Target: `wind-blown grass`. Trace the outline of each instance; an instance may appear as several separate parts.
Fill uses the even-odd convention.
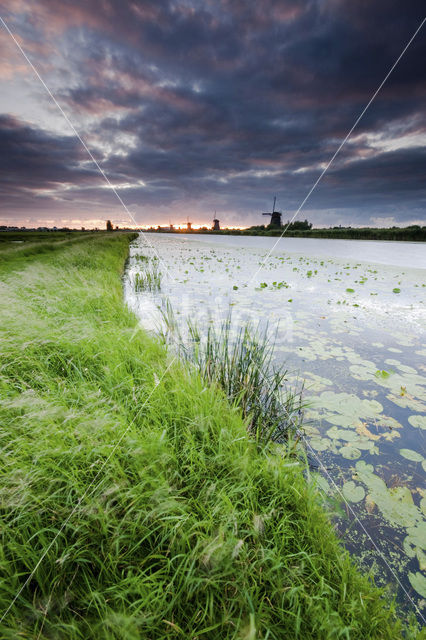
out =
[[[120,276],[128,249],[128,236],[100,233],[79,243],[65,243],[53,254],[42,253],[2,264],[1,269],[1,423],[0,507],[2,539],[0,569],[1,638],[87,640],[189,638],[228,640],[232,639],[401,638],[401,624],[396,620],[393,605],[385,603],[379,591],[358,572],[338,542],[311,484],[306,482],[300,462],[277,446],[260,449],[246,435],[244,419],[215,385],[208,385],[199,375],[176,361],[171,363],[164,348],[139,330],[135,317],[123,306]],[[14,597],[31,574],[31,578],[15,601]]]
[[[232,319],[231,315],[218,329],[213,326],[209,327],[206,338],[202,340],[197,328],[189,323],[189,341],[183,341],[180,353],[189,361],[195,363],[197,369],[208,384],[218,384],[224,391],[230,401],[238,406],[247,422],[249,436],[255,437],[258,443],[263,445],[271,440],[280,442],[297,433],[302,413],[302,392],[290,389],[286,384],[287,371],[282,368],[277,368],[272,364],[273,343],[268,336],[267,329],[262,333],[248,324],[240,329],[236,335],[232,335]]]

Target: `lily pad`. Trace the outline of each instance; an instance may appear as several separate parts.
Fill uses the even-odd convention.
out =
[[[400,449],[399,453],[405,458],[412,461],[417,462],[422,462],[423,460],[423,456],[417,452],[410,449]]]
[[[378,378],[385,379],[389,378],[392,373],[395,373],[392,370],[388,372],[389,371],[383,370],[377,370],[375,374],[376,377]]]
[[[343,486],[342,491],[345,498],[349,501],[355,503],[361,502],[365,496],[365,492],[364,488],[360,485],[356,485],[353,481],[347,481]]]
[[[382,412],[383,408],[381,404],[375,400],[359,399],[355,394],[341,393],[335,393],[331,391],[323,391],[315,400],[314,405],[318,407],[324,407],[326,410],[326,418],[329,423],[337,425],[341,427],[351,427],[361,419],[369,419],[373,418]]]
[[[358,459],[361,455],[361,451],[357,448],[356,447],[344,446],[339,451],[340,454],[346,459],[353,460]]]
[[[356,477],[366,485],[372,501],[375,503],[383,516],[390,524],[403,527],[408,527],[407,532],[409,535],[409,543],[415,546],[422,546],[421,540],[422,536],[425,532],[422,528],[423,522],[422,514],[413,501],[411,493],[407,487],[395,487],[389,490],[383,479],[373,472],[373,466],[365,463],[363,460],[356,463]]]
[[[419,563],[419,566],[421,571],[425,571],[426,569],[426,555],[422,549],[418,548],[416,550],[417,559]]]
[[[426,598],[426,577],[419,572],[413,573],[409,571],[408,577],[412,587],[414,588],[416,592],[420,594],[424,598]]]
[[[327,436],[333,439],[340,439],[349,442],[355,442],[360,439],[358,435],[354,430],[340,429],[334,426],[327,430]]]
[[[408,421],[413,427],[418,428],[425,430],[426,430],[426,416],[418,415],[411,415],[413,416],[409,416]]]
[[[359,473],[362,474],[371,473],[375,470],[374,469],[373,465],[369,464],[364,461],[361,461],[356,464],[356,468]]]
[[[407,528],[407,541],[415,547],[418,548],[424,548],[425,544],[426,536],[426,521],[422,518],[417,521],[414,525]]]
[[[323,438],[315,437],[309,440],[309,444],[313,447],[312,448],[318,451],[324,451],[328,449],[329,447],[330,442],[327,438]]]

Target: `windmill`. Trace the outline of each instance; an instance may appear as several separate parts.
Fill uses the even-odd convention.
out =
[[[216,211],[215,209],[213,222],[213,226],[212,230],[217,231],[221,230],[220,229],[220,223],[219,219],[217,219],[216,215]]]
[[[192,222],[189,221],[189,215],[187,218],[187,231],[191,231],[192,229]]]
[[[269,227],[280,228],[282,227],[282,213],[278,211],[275,210],[276,200],[276,196],[274,196],[274,200],[273,205],[272,212],[262,213],[262,215],[264,215],[271,216],[271,220],[269,226],[268,224]]]

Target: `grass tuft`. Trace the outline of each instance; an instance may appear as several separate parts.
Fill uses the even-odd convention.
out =
[[[198,371],[206,382],[221,387],[230,401],[241,409],[243,415],[247,422],[248,433],[259,443],[265,444],[270,441],[284,442],[290,435],[296,435],[302,416],[302,393],[291,390],[286,384],[287,371],[272,364],[273,343],[268,336],[268,328],[261,334],[250,325],[240,328],[236,336],[231,328],[231,316],[218,329],[213,326],[209,327],[206,338],[202,339],[197,328],[189,323],[189,340],[182,345],[181,352],[185,359],[195,364]]]
[[[142,271],[135,274],[134,283],[134,287],[136,292],[148,291],[157,292],[161,290],[161,272],[160,272],[157,259],[152,258],[147,265]],[[139,256],[139,261],[146,263],[145,256]]]

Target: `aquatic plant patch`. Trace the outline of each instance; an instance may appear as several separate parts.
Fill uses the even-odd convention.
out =
[[[417,268],[392,266],[393,254],[387,266],[334,256],[326,257],[306,253],[302,255],[288,244],[285,251],[277,248],[264,265],[265,251],[243,238],[190,237],[179,239],[155,236],[153,240],[168,262],[173,278],[162,281],[162,293],[173,307],[177,322],[182,329],[189,317],[195,320],[201,334],[211,326],[219,327],[231,309],[238,326],[248,321],[264,327],[268,324],[275,338],[275,359],[278,366],[285,365],[290,380],[306,378],[305,401],[310,404],[306,431],[316,455],[325,461],[339,486],[350,480],[365,487],[366,496],[355,504],[365,527],[374,536],[380,519],[386,553],[406,588],[421,603],[421,594],[415,595],[409,576],[421,571],[417,553],[409,557],[399,541],[401,535],[408,536],[408,527],[402,523],[397,526],[385,518],[391,511],[373,502],[366,486],[352,478],[356,464],[362,461],[373,466],[373,474],[390,486],[405,486],[412,496],[414,507],[420,511],[421,497],[416,488],[424,483],[425,450],[423,440],[415,435],[423,432],[426,415],[426,386],[424,365],[426,324],[424,274]],[[362,544],[371,547],[369,540],[359,537],[358,556],[364,557]],[[409,459],[400,454],[400,450],[413,451],[416,459]],[[263,269],[251,280],[257,265]],[[394,580],[390,573],[383,579]],[[404,593],[400,590],[401,601],[405,601]]]

